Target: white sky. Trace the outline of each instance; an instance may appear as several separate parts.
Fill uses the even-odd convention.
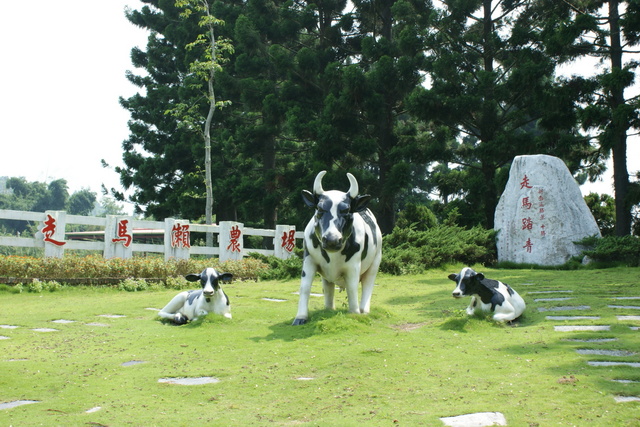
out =
[[[139,10],[142,3],[134,0],[68,0],[61,2],[46,0],[33,0],[26,3],[14,1],[4,2],[0,16],[0,44],[2,52],[2,65],[0,71],[0,176],[24,177],[29,181],[49,182],[61,178],[66,179],[71,193],[87,187],[101,196],[101,184],[121,190],[117,173],[101,167],[101,158],[112,166],[122,165],[121,143],[128,137],[127,122],[130,114],[117,103],[119,96],[129,97],[138,90],[125,79],[125,70],[135,70],[130,61],[130,49],[135,46],[146,47],[147,33],[129,22],[124,15],[125,5]]]
[[[86,187],[100,195],[101,184],[121,190],[117,173],[101,167],[101,158],[112,166],[122,165],[121,143],[128,137],[127,121],[130,115],[118,104],[118,97],[130,97],[137,89],[125,79],[125,70],[134,70],[129,58],[131,47],[146,47],[147,33],[128,22],[124,16],[125,5],[139,10],[143,4],[136,0],[67,0],[61,3],[48,0],[33,0],[27,3],[14,1],[4,2],[0,16],[0,46],[3,54],[0,69],[0,176],[24,177],[29,181],[49,182],[61,178],[66,179],[71,193]],[[628,158],[630,175],[640,169],[640,145],[636,137],[629,140]],[[610,170],[602,182],[583,186],[583,194],[592,191],[612,194]]]

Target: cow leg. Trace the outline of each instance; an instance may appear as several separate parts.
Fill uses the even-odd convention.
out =
[[[500,322],[513,321],[516,317],[516,312],[514,306],[510,302],[505,300],[501,305],[495,307],[495,313],[493,317],[494,321]]]
[[[345,284],[347,292],[349,311],[351,313],[360,313],[359,300],[358,294],[359,276],[359,272],[355,274],[351,273],[345,275]]]
[[[158,314],[160,317],[174,321],[176,323],[181,324],[185,323],[188,319],[184,316],[178,312],[184,305],[187,300],[188,292],[181,292],[172,299]]]
[[[303,262],[302,274],[299,297],[298,311],[292,325],[301,325],[306,323],[308,319],[308,305],[313,279],[317,270],[317,266],[312,262],[309,256],[306,256]]]
[[[377,266],[375,270],[371,268],[363,275],[361,279],[362,287],[362,293],[360,305],[360,312],[364,314],[368,314],[370,310],[370,304],[371,298],[373,291],[375,278],[377,273]]]
[[[477,306],[477,301],[475,296],[473,296],[472,295],[470,304],[467,308],[466,311],[469,316],[475,315],[473,314],[475,313]]]
[[[325,303],[325,308],[330,310],[334,310],[335,308],[334,296],[335,292],[335,283],[330,282],[323,278],[322,281],[323,287],[323,291]]]

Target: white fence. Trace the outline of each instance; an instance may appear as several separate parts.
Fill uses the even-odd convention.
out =
[[[187,220],[169,218],[164,221],[154,221],[140,220],[130,216],[109,215],[105,217],[96,217],[69,215],[63,211],[48,211],[43,213],[7,210],[0,210],[0,219],[29,221],[39,223],[38,230],[34,238],[8,236],[0,236],[0,246],[44,248],[44,257],[63,257],[65,249],[102,251],[105,258],[131,258],[134,252],[163,253],[165,260],[174,259],[188,259],[191,255],[199,254],[219,257],[221,261],[242,259],[249,252],[272,255],[285,259],[291,256],[297,239],[301,239],[304,233],[295,231],[295,226],[277,225],[275,230],[249,228],[238,222],[221,222],[217,225],[192,224]],[[273,239],[273,250],[259,249],[244,249],[244,236],[259,236]],[[218,247],[209,247],[192,245],[191,233],[213,233],[218,235]],[[81,232],[66,231],[66,227],[71,224],[98,227],[99,231]],[[162,238],[163,244],[141,243],[142,236]],[[80,241],[87,238],[102,239],[102,241]]]

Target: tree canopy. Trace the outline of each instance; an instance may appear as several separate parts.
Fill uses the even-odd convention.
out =
[[[224,1],[174,1],[142,0],[143,8],[127,11],[127,19],[150,32],[146,49],[132,49],[132,65],[141,71],[127,74],[141,92],[120,102],[131,114],[129,138],[123,143],[125,166],[117,169],[124,187],[132,190],[130,198],[140,211],[157,218],[176,216],[199,221],[205,213],[205,153],[202,138],[192,131],[194,124],[210,132],[213,208],[217,220],[238,219],[250,225],[271,227],[277,222],[302,226],[308,217],[299,196],[301,188],[309,188],[319,170],[330,170],[325,187],[344,189],[346,171],[355,174],[363,191],[372,195],[372,206],[384,233],[392,231],[399,211],[414,203],[427,204],[442,220],[459,211],[460,225],[493,228],[493,212],[505,184],[510,163],[516,155],[544,153],[561,157],[576,175],[598,176],[608,152],[615,146],[606,135],[617,117],[623,123],[619,135],[634,127],[638,108],[632,101],[614,109],[604,103],[615,76],[624,77],[623,88],[633,80],[635,64],[593,79],[557,76],[557,66],[582,55],[604,55],[584,38],[596,33],[602,42],[609,33],[595,17],[608,2],[586,1],[580,10],[566,2],[518,0],[447,0],[435,2],[414,0]],[[192,45],[202,31],[195,16],[180,14],[191,5],[209,5],[209,17],[225,24],[216,27],[215,39],[233,46],[210,80],[215,93],[226,105],[205,124],[210,105],[206,81],[196,78],[190,67],[204,54]],[[623,37],[631,46],[637,42],[634,26],[640,11],[633,2],[624,2]],[[180,108],[194,112],[189,117],[165,113]],[[626,198],[626,213],[634,202]]]

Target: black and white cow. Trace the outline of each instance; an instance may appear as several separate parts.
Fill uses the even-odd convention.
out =
[[[298,311],[293,325],[305,324],[308,318],[308,303],[313,279],[317,271],[322,277],[323,290],[326,309],[335,309],[334,300],[335,285],[347,290],[348,304],[350,313],[368,313],[375,279],[380,264],[382,239],[381,232],[373,215],[367,207],[370,195],[359,195],[359,186],[354,176],[347,173],[351,188],[347,193],[335,190],[325,191],[322,186],[322,179],[327,171],[321,171],[315,178],[313,193],[303,190],[303,199],[308,206],[315,208],[315,214],[306,227],[304,233],[304,254]],[[362,292],[360,304],[358,300],[358,282],[362,282]]]
[[[520,295],[508,285],[499,281],[488,279],[481,273],[478,273],[468,267],[464,267],[459,274],[451,274],[447,277],[458,284],[452,294],[454,298],[461,298],[464,296],[471,296],[471,302],[466,310],[468,315],[473,315],[476,311],[487,312],[494,312],[493,319],[499,322],[511,321],[521,316],[526,306],[524,301]]]
[[[186,280],[193,282],[200,281],[203,289],[186,291],[181,292],[172,299],[159,313],[160,317],[171,320],[177,324],[184,324],[190,321],[196,320],[200,317],[212,313],[218,314],[228,318],[232,318],[229,299],[220,286],[219,281],[228,281],[234,276],[230,273],[219,273],[213,268],[207,268],[199,274],[189,274],[185,276]]]

